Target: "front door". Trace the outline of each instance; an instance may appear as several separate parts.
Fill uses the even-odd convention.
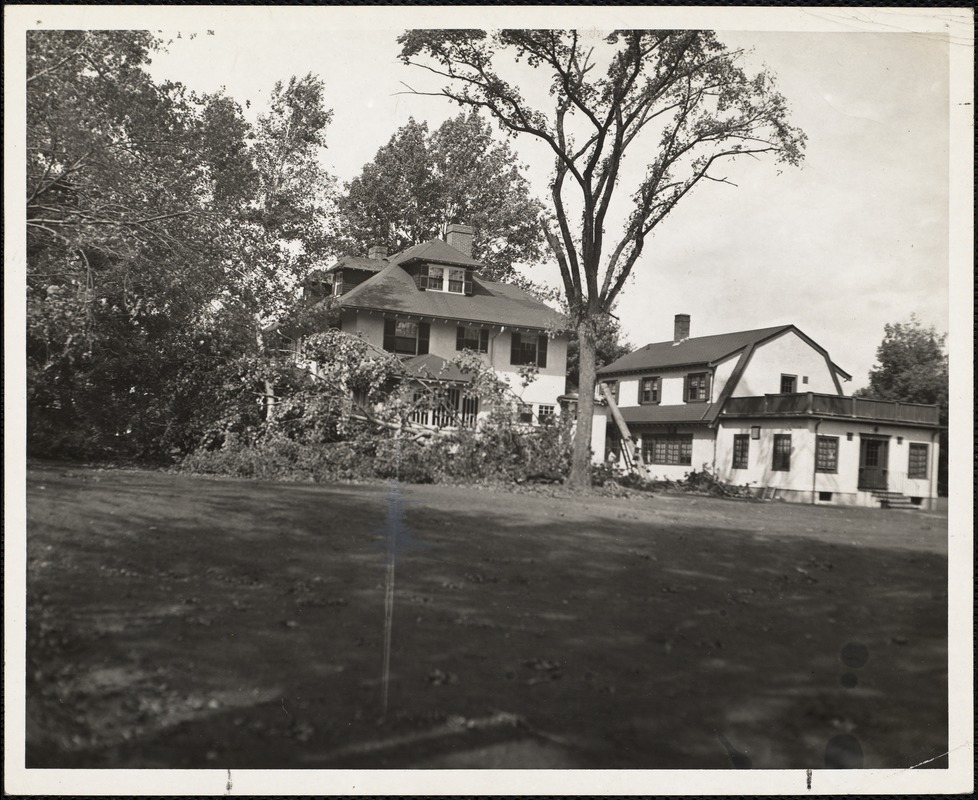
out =
[[[886,439],[860,438],[860,452],[858,490],[887,490],[888,441]]]

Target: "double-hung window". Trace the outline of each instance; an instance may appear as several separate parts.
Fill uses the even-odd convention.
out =
[[[658,376],[652,376],[650,377],[642,377],[639,381],[639,404],[658,404],[660,401],[660,380]]]
[[[426,264],[422,264],[417,269],[415,280],[420,289],[468,295],[472,294],[472,278],[464,268],[450,267]]]
[[[459,325],[457,328],[456,351],[461,351],[467,349],[482,353],[488,353],[489,331],[487,328],[481,328],[463,325]]]
[[[619,398],[619,380],[607,380],[602,382],[602,384],[607,387],[610,392],[612,397],[617,405]]]
[[[780,394],[793,394],[796,392],[797,376],[794,375],[782,374],[780,380]]]
[[[733,456],[732,469],[748,469],[749,447],[750,438],[749,434],[735,434],[733,440]]]
[[[406,355],[421,355],[429,353],[430,323],[390,318],[385,320],[383,346],[385,351]]]
[[[907,477],[916,479],[927,478],[928,445],[921,443],[910,443],[908,453],[908,466]]]
[[[792,449],[791,438],[791,434],[774,434],[772,465],[772,471],[790,471],[791,453]]]
[[[547,365],[548,340],[546,334],[530,334],[513,332],[511,346],[511,365],[534,365],[544,369]]]
[[[687,375],[685,381],[685,390],[684,395],[686,403],[701,402],[706,402],[709,398],[709,373],[703,372],[701,373],[692,373]]]
[[[816,472],[827,473],[836,473],[838,470],[838,450],[839,438],[832,436],[816,436]]]

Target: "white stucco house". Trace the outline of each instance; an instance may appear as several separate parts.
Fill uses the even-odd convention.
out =
[[[473,228],[463,225],[449,225],[446,240],[433,239],[389,257],[384,247],[372,247],[367,257],[344,256],[321,275],[321,291],[334,295],[340,312],[338,327],[344,332],[360,336],[373,346],[400,356],[409,375],[446,385],[449,407],[418,411],[414,423],[452,428],[453,420],[466,424],[476,423],[487,411],[480,398],[466,391],[470,379],[449,362],[464,350],[477,353],[518,398],[520,419],[529,424],[543,424],[559,414],[558,398],[564,391],[569,336],[563,316],[514,285],[483,280],[478,274],[481,264],[472,258]],[[525,387],[521,370],[535,366],[535,378]]]
[[[598,370],[599,381],[606,384],[634,442],[644,471],[651,477],[680,479],[691,470],[709,469],[722,481],[755,488],[788,501],[876,506],[930,506],[937,496],[937,470],[940,426],[938,407],[846,397],[839,379],[851,379],[817,343],[792,324],[712,336],[690,337],[690,316],[676,315],[674,340],[649,344]],[[606,446],[595,453],[596,460],[621,446],[619,428],[609,420]]]

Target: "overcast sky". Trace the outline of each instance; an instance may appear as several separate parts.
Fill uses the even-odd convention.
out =
[[[647,246],[617,309],[625,334],[634,346],[670,338],[675,313],[690,313],[694,337],[792,322],[827,348],[835,361],[855,377],[847,392],[864,384],[886,323],[907,320],[912,313],[942,331],[948,330],[948,45],[943,36],[917,33],[874,33],[858,32],[721,31],[720,37],[733,47],[753,48],[747,66],[769,66],[792,108],[792,120],[809,135],[804,167],[779,170],[772,160],[739,164],[725,172],[739,187],[710,183],[699,188],[681,203]],[[399,64],[396,38],[408,22],[422,26],[433,21],[420,17],[364,17],[364,24],[331,29],[328,9],[323,9],[322,24],[290,26],[270,8],[265,18],[226,16],[164,29],[169,51],[155,56],[152,72],[202,91],[224,90],[256,114],[264,108],[274,81],[311,72],[325,80],[327,103],[334,111],[326,163],[341,181],[349,181],[409,117],[427,121],[432,129],[460,110],[443,99],[406,95],[404,86],[436,88],[423,71]],[[527,164],[534,191],[545,199],[552,160],[539,146],[517,140],[515,146]],[[557,282],[556,268],[546,267],[533,276]],[[630,22],[626,16],[608,22],[609,26]]]

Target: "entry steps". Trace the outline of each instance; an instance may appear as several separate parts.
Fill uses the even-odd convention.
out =
[[[882,508],[896,509],[901,510],[918,510],[921,506],[913,503],[911,498],[899,492],[880,490],[873,490],[872,494],[879,502]]]

